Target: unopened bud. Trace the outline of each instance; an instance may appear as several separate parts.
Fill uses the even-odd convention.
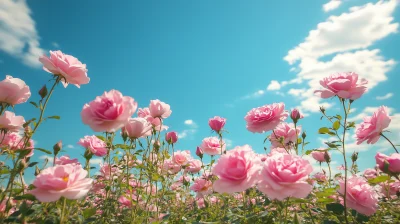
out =
[[[352,155],[351,160],[352,158],[352,162],[356,162],[358,158],[358,152],[354,152]]]
[[[196,155],[201,158],[203,158],[203,152],[201,148],[199,147],[197,147],[196,151]]]
[[[298,120],[304,118],[304,116],[297,110],[299,109],[293,109],[291,112],[290,116],[294,123],[297,123]]]
[[[126,142],[128,138],[128,134],[124,128],[123,128],[121,132],[121,135],[124,142]]]
[[[302,138],[305,139],[306,137],[306,133],[304,131],[302,134]]]
[[[42,99],[46,97],[48,93],[48,91],[46,85],[45,85],[38,91],[40,92],[38,92]]]
[[[324,157],[325,161],[328,163],[332,162],[331,161],[331,158],[328,152],[326,151],[325,150]]]
[[[39,170],[38,166],[35,167],[35,171],[34,175],[36,176],[40,174],[40,170]]]
[[[53,146],[54,155],[56,155],[57,157],[57,155],[62,148],[62,141],[60,141]]]

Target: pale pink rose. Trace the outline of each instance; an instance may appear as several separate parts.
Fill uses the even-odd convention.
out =
[[[377,177],[378,175],[378,174],[377,170],[369,168],[365,170],[363,174],[363,176],[367,179],[373,179]]]
[[[6,111],[1,115],[0,116],[0,130],[3,130],[13,132],[17,132],[21,129],[23,128],[23,124],[25,123],[24,117],[22,116],[15,116],[14,112]]]
[[[139,108],[137,113],[138,115],[138,117],[144,118],[151,117],[149,108],[147,107],[143,108]]]
[[[73,200],[74,199],[78,199],[84,197],[88,192],[91,189],[93,180],[89,178],[86,178],[88,172],[79,165],[68,164],[66,165],[58,165],[44,169],[40,173],[36,178],[33,183],[35,189],[31,190],[29,193],[35,196],[39,201],[44,202],[51,202],[56,201],[62,197]]]
[[[14,78],[11,76],[7,75],[5,79],[2,81],[0,81],[0,103],[5,103],[10,105],[14,105],[23,103],[27,101],[31,95],[30,89],[29,88],[24,81],[18,78]]]
[[[55,165],[64,165],[71,164],[80,165],[80,164],[76,158],[74,159],[69,159],[71,158],[67,155],[65,155],[58,158],[56,156],[55,161]]]
[[[387,163],[388,169],[389,172],[394,173],[400,173],[400,155],[399,153],[395,153],[390,156],[385,155],[381,153],[377,153],[375,157],[377,165],[378,165],[379,169],[385,172],[386,172],[385,167],[385,163]]]
[[[90,79],[87,74],[86,64],[82,64],[78,59],[70,55],[65,54],[60,51],[50,51],[50,58],[44,55],[39,58],[39,60],[43,65],[43,69],[48,72],[58,76],[62,77],[61,81],[66,88],[68,84],[73,84],[79,88],[80,85],[89,83]]]
[[[177,142],[178,138],[178,133],[176,132],[168,132],[167,134],[166,132],[165,139],[169,144],[173,144]]]
[[[128,122],[122,129],[122,131],[126,133],[129,138],[134,139],[135,139],[151,135],[152,126],[150,122],[149,122],[144,118],[139,117],[135,118],[130,118]]]
[[[206,207],[204,198],[196,198],[196,203],[199,209],[204,208]]]
[[[163,119],[167,118],[171,115],[172,111],[171,109],[170,111],[170,105],[163,102],[157,99],[155,100],[151,100],[150,103],[149,107],[150,115],[154,118],[163,118]]]
[[[230,193],[239,192],[243,191],[252,187],[257,183],[259,170],[260,170],[260,162],[250,146],[249,145],[245,145],[236,147],[220,157],[215,165],[212,169],[212,173],[220,178],[215,181],[213,187],[216,192],[223,193]]]
[[[317,90],[314,92],[322,98],[329,98],[335,96],[345,99],[349,99],[354,100],[360,98],[367,89],[366,85],[368,81],[362,78],[358,83],[358,74],[351,72],[345,72],[343,73],[339,73],[331,75],[325,78],[320,81],[321,86],[325,88],[324,90]]]
[[[79,140],[78,144],[89,150],[95,155],[101,157],[107,155],[108,150],[107,145],[105,142],[94,135],[92,136],[85,136]]]
[[[100,174],[103,178],[108,180],[112,179],[116,179],[122,172],[117,165],[113,165],[110,167],[111,166],[107,163],[103,163],[105,164],[100,164]]]
[[[212,204],[216,204],[221,202],[221,200],[215,196],[211,196],[210,198],[209,196],[209,202]]]
[[[218,116],[216,116],[214,117],[209,119],[209,125],[211,129],[217,132],[220,132],[223,128],[226,122],[226,119]]]
[[[226,142],[222,141],[222,146],[221,148],[220,139],[216,137],[206,137],[208,138],[204,138],[200,147],[203,152],[204,153],[210,155],[218,155],[225,151],[225,143]]]
[[[288,197],[301,198],[306,198],[313,188],[312,185],[308,184],[307,181],[309,175],[313,170],[311,164],[306,160],[297,155],[285,154],[276,154],[268,158],[264,163],[259,177],[258,189],[265,194],[271,199],[276,199],[281,201]]]
[[[196,159],[193,159],[189,161],[187,165],[189,165],[185,168],[185,172],[186,171],[193,174],[200,172],[200,171],[202,168],[202,163],[201,161]]]
[[[395,182],[387,183],[388,182],[382,183],[381,184],[381,192],[384,196],[389,198],[397,195],[400,190],[400,181],[396,180]]]
[[[372,116],[364,117],[363,122],[356,127],[357,144],[361,144],[362,142],[367,141],[368,144],[373,144],[375,143],[379,140],[381,132],[388,127],[391,121],[391,118],[388,113],[388,109],[386,106],[382,106],[378,108],[378,110],[374,112]]]
[[[196,197],[199,198],[205,197],[204,196],[212,193],[212,182],[209,180],[208,180],[201,178],[197,178],[194,182],[190,189],[191,190],[197,193]]]
[[[137,102],[135,102],[133,98],[127,96],[123,96],[119,91],[115,90],[110,91],[105,93],[101,96],[96,97],[96,99],[88,104],[85,104],[81,113],[82,120],[84,124],[89,125],[94,131],[99,132],[114,132],[118,129],[123,127],[129,120],[135,111],[137,107]]]
[[[288,154],[288,152],[285,148],[278,147],[276,148],[271,148],[271,150],[269,154],[267,155],[270,156],[271,156],[275,154],[283,154],[281,153],[286,154]],[[291,149],[289,152],[291,153],[292,151]]]
[[[300,112],[299,110],[295,108],[295,109],[292,110],[290,114],[291,119],[296,122],[298,120],[304,118],[304,117]]]
[[[15,206],[17,201],[11,198],[12,199],[8,200],[10,198],[6,196],[3,201],[0,202],[0,214],[5,212],[7,205],[7,200],[11,206],[12,206],[10,210],[9,209],[8,214],[5,214],[6,216],[11,214],[15,212],[16,211],[16,207]]]
[[[321,163],[321,162],[325,162],[326,161],[325,157],[326,149],[322,148],[320,148],[311,152],[311,156],[316,160]],[[330,155],[329,152],[328,155]]]
[[[297,126],[295,130],[294,124],[291,123],[289,124],[285,122],[281,122],[283,123],[278,124],[269,137],[269,139],[272,145],[272,148],[281,147],[290,147],[288,148],[294,147],[295,143],[297,142],[297,138],[299,134],[301,131],[301,126]],[[280,142],[280,138],[283,138],[283,146]]]
[[[249,111],[245,117],[247,124],[246,128],[251,132],[256,132],[261,133],[272,130],[281,122],[287,118],[288,114],[284,109],[285,107],[284,103],[276,103],[269,105],[265,105],[261,107],[255,108]]]
[[[174,174],[178,173],[181,169],[181,166],[178,164],[177,164],[170,159],[167,160],[166,159],[162,165],[161,169],[163,173],[170,174]]]
[[[316,180],[319,182],[323,182],[327,181],[327,178],[325,174],[321,172],[318,172],[314,174],[315,181]]]
[[[369,185],[367,181],[361,177],[353,176],[347,179],[347,184],[346,189],[347,187],[346,201],[347,207],[351,208],[362,214],[369,216],[375,213],[378,207],[378,195],[375,191],[373,187]],[[340,180],[339,185],[340,187],[338,191],[343,196],[345,192],[345,184],[344,180]]]
[[[169,127],[162,124],[164,123],[162,122],[161,118],[157,118],[149,117],[146,119],[152,124],[153,128],[157,131],[161,131],[168,130]],[[152,135],[150,134],[152,133],[148,134],[146,135]]]
[[[130,208],[132,206],[132,202],[131,199],[129,199],[124,196],[120,196],[118,199],[118,202],[124,206]]]
[[[181,151],[179,150],[175,152],[174,153],[172,157],[172,161],[178,165],[182,166],[188,164],[188,162],[192,159],[189,150]]]
[[[27,157],[31,157],[34,153],[34,142],[31,138],[28,143],[27,141],[26,147],[24,144],[26,140],[25,137],[21,136],[18,132],[10,132],[6,133],[0,132],[0,148],[7,148],[13,150],[27,150],[31,151],[25,156]]]

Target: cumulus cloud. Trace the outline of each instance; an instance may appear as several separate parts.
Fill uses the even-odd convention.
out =
[[[187,120],[185,120],[184,123],[188,128],[185,129],[178,133],[178,138],[181,139],[185,138],[192,135],[197,132],[198,125],[197,127],[197,125],[193,120],[189,119]]]
[[[275,90],[279,90],[281,87],[280,83],[278,81],[274,80],[273,79],[267,87],[267,90],[271,91]]]
[[[386,95],[382,96],[377,96],[376,99],[379,100],[383,100],[391,98],[394,94],[392,93],[387,93]]]
[[[68,144],[66,147],[70,149],[76,148],[75,147],[75,146],[71,144]]]
[[[40,63],[38,60],[39,56],[43,55],[44,51],[40,46],[39,40],[40,38],[35,27],[35,22],[31,16],[31,11],[25,0],[2,0],[0,3],[0,49],[14,57],[21,59],[24,64],[33,67],[40,67]]]
[[[104,162],[102,158],[94,158],[90,160],[90,164],[95,165],[99,165],[103,163]]]
[[[251,94],[241,97],[240,100],[255,99],[260,97],[264,95],[265,93],[265,91],[263,90],[259,90]]]
[[[331,11],[337,8],[341,5],[342,2],[339,0],[330,0],[329,2],[323,5],[323,9],[326,13],[327,12]]]

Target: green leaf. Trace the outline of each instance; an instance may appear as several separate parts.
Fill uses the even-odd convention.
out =
[[[332,204],[327,204],[326,207],[328,211],[331,211],[336,214],[342,214],[344,211],[344,206],[342,204],[338,203],[330,203]]]
[[[340,121],[338,120],[334,122],[332,127],[334,130],[338,130],[340,127]]]
[[[324,191],[318,192],[315,193],[317,197],[327,197],[332,195],[336,193],[336,188],[326,188],[328,189],[324,189]]]
[[[318,132],[320,134],[326,134],[330,132],[329,128],[325,127],[323,127],[319,129]]]
[[[391,178],[389,176],[381,175],[383,176],[379,176],[375,178],[369,180],[367,181],[371,184],[376,184],[380,183],[385,182]]]
[[[94,215],[95,213],[96,215],[96,208],[88,208],[84,210],[83,212],[83,216],[86,220],[87,219]]]
[[[124,144],[117,144],[116,143],[115,148],[125,149],[129,149],[129,146]]]
[[[30,103],[31,104],[37,108],[38,108],[38,107],[37,103],[36,103],[32,101],[28,103]]]
[[[106,141],[105,137],[104,137],[100,135],[97,135],[95,136],[103,141]]]
[[[305,155],[308,155],[312,153],[314,151],[312,150],[307,150],[305,153]]]
[[[37,162],[33,162],[29,164],[28,167],[32,167],[36,165],[37,164],[39,163]]]
[[[331,203],[337,201],[335,199],[331,198],[320,198],[316,201],[319,203]]]
[[[6,169],[0,169],[0,175],[5,174],[9,174],[10,172],[10,170]]]
[[[51,152],[45,149],[41,148],[35,148],[33,149],[41,151],[47,154],[53,154]]]
[[[47,119],[55,119],[59,120],[60,118],[60,116],[56,115],[52,116],[47,117]]]
[[[26,195],[15,196],[14,199],[17,200],[28,200],[32,201],[36,200],[35,196],[34,196],[31,194],[24,194]]]

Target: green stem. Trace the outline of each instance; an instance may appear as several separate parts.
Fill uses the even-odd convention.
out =
[[[66,205],[66,198],[63,198],[63,205],[61,215],[60,224],[63,224],[64,222]]]
[[[379,134],[386,139],[392,146],[396,152],[397,153],[399,153],[394,144],[384,135],[382,134],[384,133]]]
[[[345,115],[343,127],[344,130],[343,131],[342,146],[343,150],[343,156],[345,168],[345,176],[344,193],[343,197],[344,201],[344,216],[346,224],[349,224],[348,219],[347,214],[348,216],[347,205],[347,164],[345,146],[345,141],[347,126],[348,109],[349,111],[351,103],[349,103],[349,105],[347,109],[346,108],[344,99],[339,99],[341,100]]]

